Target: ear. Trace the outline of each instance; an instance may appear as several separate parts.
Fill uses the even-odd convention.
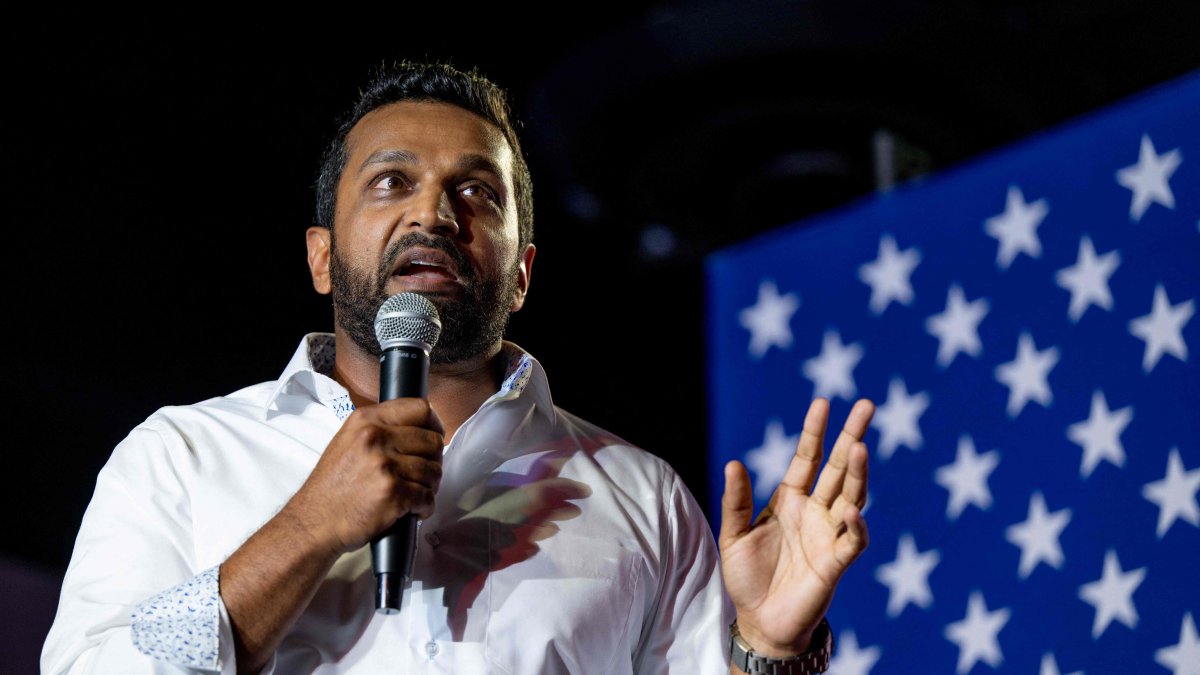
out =
[[[307,229],[307,260],[315,290],[324,296],[331,292],[330,270],[331,240],[332,232],[326,227],[314,226]]]
[[[521,309],[529,289],[532,267],[536,252],[536,247],[530,242],[521,255],[521,259],[519,267],[517,271],[517,278],[518,288],[512,304],[511,311],[515,312]]]

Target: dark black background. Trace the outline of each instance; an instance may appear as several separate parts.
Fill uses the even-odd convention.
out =
[[[435,59],[480,68],[509,90],[523,129],[534,182],[537,256],[529,302],[512,323],[510,337],[537,356],[549,374],[557,403],[670,460],[704,505],[707,441],[703,255],[763,231],[868,195],[880,186],[872,167],[871,134],[887,128],[904,150],[895,168],[900,179],[916,179],[1200,68],[1196,2],[888,2],[648,2],[516,12],[504,3],[417,8],[401,5],[324,6],[255,15],[186,8],[134,14],[107,9],[30,11],[6,25],[3,167],[8,352],[2,546],[3,557],[61,576],[97,473],[117,441],[158,406],[192,402],[277,376],[305,332],[332,328],[328,300],[312,291],[305,262],[304,231],[311,221],[311,186],[320,149],[370,67],[384,59]],[[642,246],[652,232],[663,247]]]

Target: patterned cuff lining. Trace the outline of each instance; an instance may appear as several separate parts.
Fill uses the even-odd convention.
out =
[[[157,660],[193,668],[219,670],[219,566],[215,566],[180,584],[156,595],[135,607],[131,615],[133,645],[143,653]]]

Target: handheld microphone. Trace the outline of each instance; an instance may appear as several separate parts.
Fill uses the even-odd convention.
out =
[[[441,324],[436,307],[425,296],[412,292],[402,292],[388,298],[378,310],[374,325],[376,336],[381,348],[379,402],[409,397],[426,398],[430,352],[440,336]],[[386,614],[394,614],[400,611],[404,588],[411,579],[417,540],[418,521],[415,515],[408,512],[371,542],[372,562],[377,581],[376,596],[376,612]]]

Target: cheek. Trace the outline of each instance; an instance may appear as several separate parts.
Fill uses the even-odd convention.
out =
[[[517,251],[517,242],[514,240],[506,240],[498,244],[494,252],[495,265],[497,266],[496,273],[500,275],[510,275],[515,273],[519,261],[519,257]]]
[[[380,255],[362,247],[359,243],[352,240],[347,241],[339,238],[333,254],[339,258],[341,266],[348,272],[361,279],[370,279],[374,282],[379,274],[379,268],[382,259]]]
[[[353,195],[340,196],[335,212],[335,230],[341,233],[347,245],[355,250],[369,250],[373,247],[380,247],[386,244],[389,233],[399,216],[395,206],[383,202],[375,203],[360,199],[355,199]]]
[[[468,245],[469,253],[480,271],[492,277],[505,273],[512,269],[516,253],[517,243],[515,237],[509,237],[496,233],[483,233],[478,231],[473,241]]]
[[[372,227],[367,223],[344,220],[338,224],[342,227],[336,240],[336,246],[344,262],[362,271],[370,271],[373,276],[383,259],[389,242],[386,229],[382,230]]]

